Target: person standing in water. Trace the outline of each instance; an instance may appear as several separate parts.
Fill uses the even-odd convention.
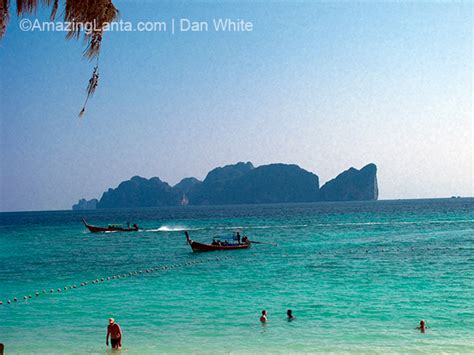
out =
[[[427,328],[426,324],[425,326],[425,322],[424,320],[420,320],[420,325],[416,328],[418,329],[422,332],[420,333],[424,333]]]
[[[288,321],[292,321],[293,320],[297,318],[292,315],[292,311],[293,310],[289,309],[287,311],[287,319]]]
[[[109,337],[110,335],[111,347],[114,349],[120,349],[122,346],[122,331],[119,325],[115,322],[113,318],[110,318],[109,321],[106,338],[106,344],[108,347],[109,343]]]
[[[260,322],[263,324],[265,324],[266,323],[268,319],[267,320],[267,315],[266,310],[262,310],[262,314],[260,318]]]

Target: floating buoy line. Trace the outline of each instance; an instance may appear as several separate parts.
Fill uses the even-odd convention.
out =
[[[15,297],[2,302],[0,299],[0,305],[8,305],[30,300],[40,296],[45,295],[64,292],[92,285],[134,277],[145,275],[158,272],[163,272],[182,267],[205,263],[206,262],[220,261],[232,258],[228,256],[224,256],[220,257],[217,257],[184,262],[170,265],[157,266],[106,277],[97,278],[93,280],[85,281],[78,284],[67,285],[62,288],[43,289],[40,293],[39,291],[20,297]],[[352,255],[357,256],[357,254],[364,255],[382,253],[404,252],[409,251],[415,252],[424,251],[439,251],[453,248],[446,248],[438,247],[428,248],[410,247],[406,248],[380,247],[374,248],[361,248],[342,251],[331,251],[329,252],[325,250],[316,252],[314,254],[323,256],[331,256],[335,257]],[[465,249],[460,247],[454,249]],[[288,256],[288,254],[284,254],[284,256]]]
[[[181,267],[190,266],[200,264],[207,262],[221,261],[227,259],[231,259],[231,257],[225,256],[220,257],[210,258],[184,262],[168,265],[156,266],[138,270],[132,271],[111,276],[97,278],[92,280],[86,281],[76,284],[72,284],[57,288],[50,288],[39,291],[20,297],[14,297],[5,301],[0,301],[0,305],[11,305],[16,304],[22,301],[27,301],[41,296],[64,292],[82,288],[87,286],[130,278],[158,272],[164,272]]]

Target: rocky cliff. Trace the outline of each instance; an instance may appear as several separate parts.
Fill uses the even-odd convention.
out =
[[[77,204],[73,205],[72,208],[74,210],[91,210],[96,209],[96,208],[98,201],[97,199],[85,200],[87,199],[80,199]]]
[[[217,168],[210,171],[202,182],[194,178],[185,178],[173,187],[156,177],[148,179],[137,176],[123,182],[115,189],[110,188],[98,202],[82,200],[72,209],[81,209],[96,204],[98,208],[124,208],[190,205],[246,204],[333,201],[375,200],[378,198],[377,171],[375,164],[370,164],[359,170],[352,168],[342,173],[319,189],[319,180],[318,176],[293,164],[273,164],[254,167],[251,162],[240,163]]]
[[[194,186],[189,195],[189,203],[210,205],[215,204],[246,204],[269,203],[300,202],[316,201],[319,197],[319,180],[317,176],[295,165],[277,164],[266,165],[255,168],[251,163],[239,163],[211,171],[201,185]]]
[[[351,167],[351,168],[345,171],[323,185],[320,191],[322,200],[327,201],[343,201],[366,200],[377,200],[378,198],[377,168],[375,164],[369,164],[359,170]]]
[[[134,176],[130,180],[122,182],[115,190],[111,188],[103,194],[96,208],[122,208],[145,207],[167,206],[180,205],[181,201],[182,195],[168,184],[155,177],[147,179],[138,176]]]

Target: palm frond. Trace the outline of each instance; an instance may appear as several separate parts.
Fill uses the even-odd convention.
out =
[[[93,96],[98,85],[99,77],[99,71],[98,62],[97,60],[97,65],[94,67],[93,72],[86,89],[86,98],[82,109],[79,114],[79,117],[82,118],[85,112],[86,108],[89,98]]]
[[[59,0],[54,0],[54,1],[51,14],[50,16],[50,20],[53,21],[54,21],[57,11],[58,7],[58,4]],[[50,0],[46,0],[49,2],[50,2]]]
[[[84,31],[83,35],[87,45],[84,55],[89,58],[92,58],[97,56],[100,50],[103,32],[105,26],[115,20],[118,16],[118,11],[113,4],[111,0],[66,0],[65,15],[65,21],[73,23],[73,25],[67,35],[67,39],[74,38],[79,38],[81,34],[81,25],[88,24],[93,25],[94,30],[88,33]]]
[[[79,115],[81,117],[84,115],[87,103],[89,99],[94,93],[98,85],[99,76],[98,65],[98,60],[105,26],[112,22],[118,17],[119,13],[111,0],[64,0],[64,17],[63,21],[71,23],[70,30],[66,35],[67,39],[83,37],[87,47],[84,51],[84,56],[90,59],[97,58],[97,63],[94,69],[86,90],[86,98],[82,109]],[[59,0],[16,0],[17,10],[17,16],[35,13],[39,5],[39,1],[43,5],[48,7],[52,5],[52,9],[50,17],[52,22],[55,19],[59,4]],[[10,0],[0,0],[0,39],[4,36],[9,19],[9,10]],[[90,30],[91,25],[94,30]]]
[[[94,67],[92,76],[91,77],[89,80],[88,86],[86,91],[88,97],[93,95],[98,85],[99,75],[98,66]]]
[[[17,0],[17,15],[19,16],[25,14],[30,14],[36,12],[36,10],[38,6],[37,0]]]
[[[0,0],[0,39],[3,38],[4,34],[5,34],[9,19],[9,0]]]

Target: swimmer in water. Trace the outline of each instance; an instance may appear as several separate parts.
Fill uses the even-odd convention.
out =
[[[292,315],[292,310],[290,309],[288,309],[287,312],[287,320],[290,321],[294,320],[297,318]]]
[[[425,322],[424,320],[420,320],[420,325],[416,328],[418,329],[422,332],[420,333],[424,333],[427,328],[426,324],[425,326]]]
[[[121,349],[122,345],[122,331],[119,325],[115,322],[113,318],[110,318],[109,321],[106,338],[106,344],[108,347],[109,343],[109,336],[110,334],[111,346],[114,349]]]
[[[262,310],[262,314],[260,318],[260,322],[263,324],[267,322],[267,315],[266,310]]]

